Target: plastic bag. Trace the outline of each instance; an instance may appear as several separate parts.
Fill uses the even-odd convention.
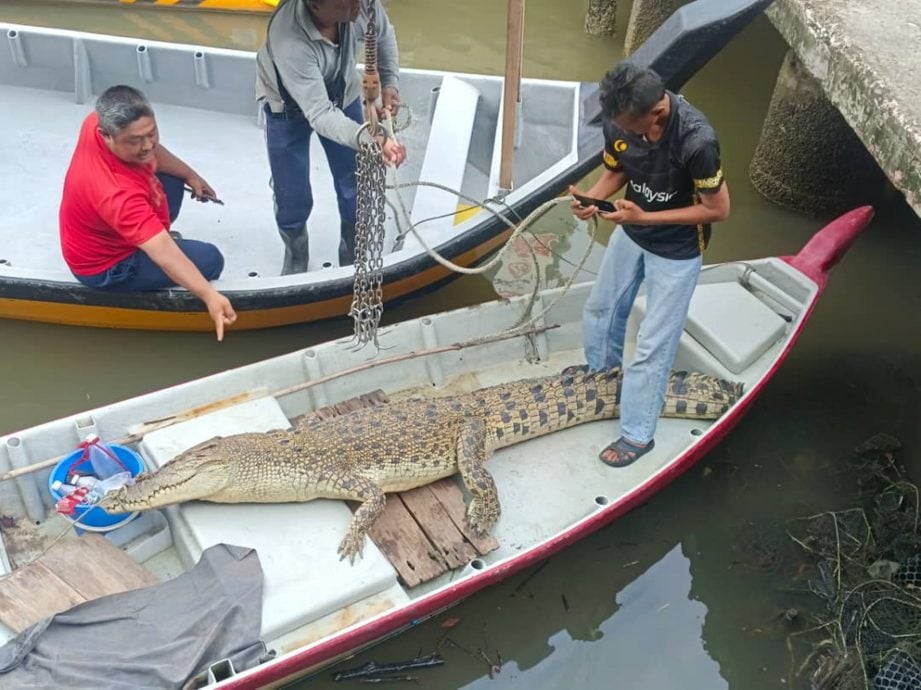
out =
[[[85,440],[85,445],[94,474],[100,479],[103,480],[120,473],[128,471],[125,465],[118,459],[113,450],[101,442],[98,436],[90,435]]]
[[[87,494],[85,502],[95,504],[110,492],[120,488],[134,483],[134,479],[130,472],[123,471],[99,481]]]

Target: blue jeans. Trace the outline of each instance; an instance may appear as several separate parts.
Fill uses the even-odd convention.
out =
[[[264,108],[266,119],[266,140],[274,194],[276,223],[279,229],[295,236],[302,232],[313,206],[313,197],[309,177],[309,144],[313,129],[299,108],[286,108],[285,112],[273,113],[266,104]],[[320,142],[325,151],[329,164],[337,197],[342,225],[355,224],[357,203],[356,150],[320,136]],[[348,117],[360,124],[363,120],[360,99],[343,109]]]
[[[623,366],[623,353],[627,321],[641,282],[646,281],[646,313],[640,325],[634,358],[624,369],[623,385],[620,405],[622,434],[630,441],[642,444],[652,441],[664,400],[666,387],[702,263],[702,257],[683,260],[666,259],[641,248],[618,227],[610,239],[597,277],[583,312],[583,331],[585,354],[590,369],[597,370]]]
[[[175,286],[175,282],[164,273],[162,269],[140,249],[130,256],[101,273],[88,276],[75,275],[78,281],[89,287],[114,291],[146,291]],[[215,245],[200,241],[179,239],[175,242],[207,280],[216,280],[223,270],[224,260],[222,255]],[[175,221],[179,214],[183,200],[184,180],[161,172],[158,176],[166,194],[171,222]]]

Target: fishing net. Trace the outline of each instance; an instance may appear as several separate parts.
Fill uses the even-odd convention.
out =
[[[895,650],[889,657],[874,678],[873,685],[874,690],[915,690],[921,687],[921,668],[910,655],[900,650]]]
[[[918,690],[921,686],[921,540],[919,525],[919,491],[896,461],[895,452],[901,446],[896,439],[881,434],[856,447],[852,464],[858,478],[860,507],[814,515],[792,521],[787,534],[809,556],[807,590],[822,602],[816,625],[791,637],[790,652],[806,655],[796,675],[807,672],[812,690]]]

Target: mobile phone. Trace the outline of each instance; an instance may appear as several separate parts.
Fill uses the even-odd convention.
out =
[[[600,211],[604,213],[611,213],[616,211],[616,207],[611,202],[604,200],[600,200],[576,194],[572,194],[573,198],[583,207],[595,206]]]
[[[211,202],[220,205],[224,205],[223,201],[216,197],[204,196],[199,199],[203,202]],[[185,184],[184,189],[192,194],[194,199],[194,190],[189,186]]]

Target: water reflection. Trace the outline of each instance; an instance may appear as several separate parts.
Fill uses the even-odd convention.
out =
[[[659,690],[718,689],[729,687],[720,674],[719,665],[709,656],[702,638],[706,606],[690,597],[691,585],[690,561],[682,552],[682,545],[676,544],[653,563],[624,562],[619,569],[625,575],[602,571],[585,574],[581,582],[569,581],[560,593],[542,592],[545,596],[532,598],[529,615],[539,619],[562,616],[567,622],[566,627],[550,635],[542,647],[535,646],[531,657],[516,656],[491,679],[486,675],[461,686],[468,689],[485,688],[522,687],[525,682],[531,690],[555,690],[559,688],[647,688]],[[521,624],[509,612],[507,625],[500,628],[490,624],[488,631],[489,641],[496,649],[484,650],[491,659],[495,659],[503,641],[520,633],[510,629]]]

